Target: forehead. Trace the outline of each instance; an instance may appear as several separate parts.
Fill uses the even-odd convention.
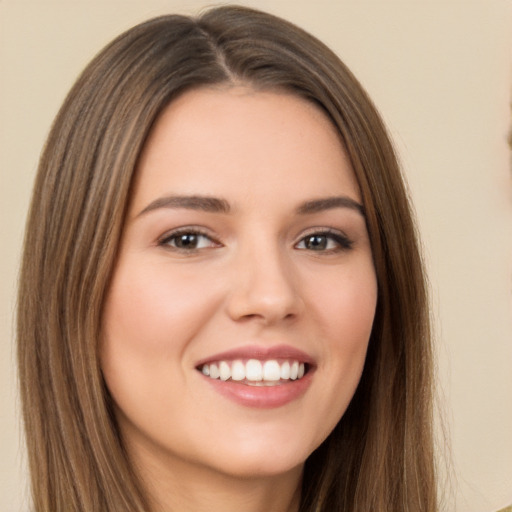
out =
[[[304,200],[304,195],[325,196],[338,192],[359,200],[359,189],[346,153],[337,130],[323,111],[312,103],[294,94],[278,91],[258,91],[245,87],[203,88],[187,92],[171,103],[158,118],[142,153],[137,171],[134,201],[138,207],[160,195],[169,193],[218,195],[229,200],[265,201],[275,196]]]

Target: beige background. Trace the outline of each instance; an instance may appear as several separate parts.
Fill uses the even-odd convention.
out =
[[[511,315],[512,193],[510,159],[506,139],[510,117],[512,26],[512,4],[510,0],[329,0],[277,0],[243,2],[277,13],[297,23],[323,39],[345,60],[374,98],[390,128],[401,155],[417,209],[431,277],[437,332],[441,404],[449,429],[451,447],[439,457],[451,462],[451,484],[448,488],[446,510],[460,512],[491,512],[512,503],[512,323]],[[151,16],[167,12],[194,13],[205,2],[185,1],[38,1],[0,0],[0,265],[1,279],[0,302],[0,511],[28,510],[27,483],[19,425],[12,331],[16,276],[23,226],[38,155],[52,119],[73,80],[93,54],[119,32]]]

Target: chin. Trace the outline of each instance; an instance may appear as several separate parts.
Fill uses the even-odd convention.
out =
[[[275,453],[267,452],[256,457],[229,461],[225,464],[219,465],[212,469],[217,472],[232,477],[246,479],[277,477],[288,474],[295,474],[302,471],[305,460],[299,459],[296,457],[285,458],[280,454],[277,460],[274,458]]]
[[[244,443],[234,443],[222,450],[221,448],[212,453],[215,468],[222,473],[242,478],[257,477],[271,477],[293,472],[301,471],[305,461],[316,447],[315,445],[309,449],[305,445],[304,441],[294,443],[288,435],[288,439],[281,439],[270,443],[268,438],[262,439],[260,443],[254,440]]]

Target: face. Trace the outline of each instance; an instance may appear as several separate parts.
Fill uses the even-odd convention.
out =
[[[258,92],[244,88],[204,89],[186,93],[168,106],[156,124],[142,154],[118,256],[104,311],[101,362],[105,380],[114,401],[121,435],[138,464],[166,465],[186,471],[198,469],[239,476],[276,475],[297,470],[333,429],[345,411],[360,379],[375,311],[377,286],[358,185],[339,137],[324,113],[304,99],[281,92]]]

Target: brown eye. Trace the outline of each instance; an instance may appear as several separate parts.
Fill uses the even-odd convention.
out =
[[[186,234],[182,234],[178,236],[174,237],[173,241],[174,245],[178,248],[187,249],[196,249],[198,245],[199,239],[198,235],[191,233]]]
[[[182,251],[194,251],[219,245],[207,235],[196,231],[186,230],[188,231],[181,231],[168,234],[160,241],[159,245]]]
[[[318,232],[312,233],[302,238],[296,246],[297,249],[319,252],[333,252],[350,249],[352,246],[352,241],[348,239],[345,235],[339,232],[334,232],[328,231],[326,232]]]
[[[304,239],[304,245],[306,249],[311,250],[323,250],[327,249],[328,245],[328,240],[327,236],[323,235],[312,235]]]

